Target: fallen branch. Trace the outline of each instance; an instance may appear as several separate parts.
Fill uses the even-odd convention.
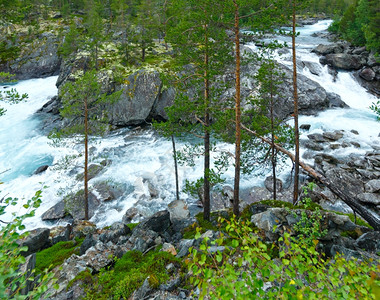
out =
[[[343,191],[337,186],[333,183],[327,178],[318,172],[308,165],[301,161],[300,160],[299,164],[308,174],[320,183],[324,185],[334,194],[350,207],[353,211],[358,213],[364,219],[377,231],[380,231],[380,218],[372,213],[372,212],[362,205],[360,204],[360,200],[355,197],[349,195]],[[243,125],[241,125],[243,129],[252,134],[266,143],[272,145],[271,141],[268,139],[259,135],[254,131],[250,129]],[[289,157],[294,161],[295,159],[295,155],[278,144],[274,143],[275,148]]]

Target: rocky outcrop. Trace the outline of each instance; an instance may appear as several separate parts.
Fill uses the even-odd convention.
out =
[[[108,116],[110,124],[117,126],[122,126],[137,125],[145,123],[148,121],[151,114],[155,109],[155,105],[161,93],[162,83],[158,72],[149,72],[144,70],[140,70],[126,78],[124,83],[116,87],[116,91],[122,90],[121,97],[115,103],[109,104],[104,108]]]
[[[320,57],[320,63],[329,65],[332,68],[336,70],[344,70],[355,71],[354,75],[360,84],[368,90],[376,95],[380,96],[380,60],[371,52],[367,51],[365,47],[354,47],[347,43],[338,42],[340,43],[335,43],[326,45],[320,44],[311,51],[323,56]]]
[[[14,74],[17,79],[21,80],[51,76],[59,74],[60,65],[61,61],[57,53],[59,42],[58,38],[54,33],[46,32],[41,34],[36,38],[35,38],[29,43],[21,42],[21,38],[25,40],[25,37],[19,37],[19,41],[15,45],[20,49],[20,53],[15,59],[1,65],[0,66],[0,71]]]

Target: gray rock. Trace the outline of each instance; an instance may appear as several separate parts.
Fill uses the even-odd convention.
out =
[[[333,53],[341,53],[345,50],[344,49],[343,45],[339,44],[330,44],[326,45],[322,44],[319,44],[317,47],[312,50],[312,52],[313,52],[320,55],[325,55]]]
[[[360,60],[360,57],[356,55],[352,55],[344,53],[341,53],[337,54],[327,54],[325,57],[325,61],[321,60],[319,61],[322,63],[328,64],[337,69],[350,70],[357,70],[361,68],[362,64]]]
[[[104,170],[105,166],[98,164],[90,164],[88,167],[88,180],[90,180],[96,177],[97,176]],[[85,180],[84,179],[84,173],[81,173],[76,176],[76,180],[81,181]]]
[[[368,81],[373,81],[375,79],[376,75],[376,73],[370,68],[364,68],[364,69],[360,71],[359,76],[365,80]]]
[[[380,192],[380,179],[375,179],[368,181],[365,185],[365,191],[369,193],[373,193]]]
[[[58,46],[58,37],[53,34],[45,34],[35,39],[29,44],[20,44],[21,53],[15,59],[10,61],[6,64],[0,66],[0,71],[15,74],[16,79],[22,80],[34,78],[49,77],[47,76],[57,75],[59,71],[61,61],[57,54]]]
[[[84,208],[84,192],[85,191],[81,190],[76,193],[72,193],[64,197],[65,211],[66,211],[75,219],[84,219],[85,215]],[[90,192],[88,198],[88,210],[89,218],[92,218],[100,204],[100,202],[94,194]]]
[[[146,250],[150,249],[156,245],[156,240],[159,236],[158,233],[152,230],[144,230],[140,228],[137,226],[134,230],[131,237],[130,238],[127,243],[127,247],[133,250],[136,250],[144,253]]]
[[[270,176],[266,178],[264,182],[265,187],[271,192],[273,192],[273,187],[274,181],[273,176]],[[282,191],[283,183],[279,178],[276,178],[276,191],[280,192]]]
[[[326,139],[322,136],[324,135],[320,134],[316,133],[317,134],[311,134],[307,135],[308,138],[313,141],[318,143],[322,143],[326,142]]]
[[[189,218],[190,214],[188,207],[185,201],[181,200],[174,200],[176,201],[172,201],[168,206],[168,210],[170,214],[170,218],[171,222],[179,221],[180,220]]]
[[[111,201],[120,198],[128,188],[127,185],[108,181],[99,181],[101,182],[94,183],[93,186],[100,196],[99,200],[104,201]]]
[[[44,165],[39,167],[38,167],[34,173],[33,174],[35,175],[45,172],[48,168],[50,166],[46,165]]]
[[[357,239],[355,243],[358,247],[365,250],[370,252],[379,253],[380,251],[380,232],[378,231],[373,231],[364,234]]]
[[[325,148],[320,144],[309,140],[302,140],[301,145],[306,148],[314,151],[321,151]]]
[[[60,201],[52,207],[42,214],[41,219],[44,221],[55,220],[62,219],[69,214],[67,212],[65,209],[65,203],[62,199],[62,201]]]
[[[188,255],[189,253],[189,248],[193,246],[194,244],[194,240],[192,239],[182,239],[179,244],[178,247],[179,250],[176,256],[180,258],[181,258]]]
[[[94,235],[90,234],[88,235],[87,235],[82,244],[80,248],[80,255],[84,255],[88,249],[96,245],[97,241],[93,236]]]
[[[360,201],[366,203],[374,204],[375,205],[379,205],[380,203],[380,194],[376,193],[362,193],[357,196]]]
[[[99,240],[106,244],[110,241],[115,244],[117,244],[119,239],[121,236],[125,236],[131,233],[131,231],[129,227],[123,223],[121,222],[117,222],[113,224],[112,224],[110,228],[111,229],[104,230],[104,232],[99,236]]]
[[[301,130],[309,131],[311,127],[311,125],[309,124],[302,124],[300,127]]]
[[[334,93],[327,92],[327,96],[329,103],[329,107],[332,108],[348,108],[349,106],[342,100],[341,100],[340,96]]]
[[[20,246],[22,247],[27,246],[28,250],[22,253],[23,256],[27,256],[31,254],[44,249],[50,246],[50,238],[49,240],[50,229],[48,228],[38,228],[33,230],[32,230],[27,237],[23,240],[19,242]]]
[[[136,228],[143,230],[153,230],[154,232],[161,233],[165,232],[170,226],[171,224],[169,211],[165,210],[156,213],[139,224]]]
[[[35,270],[36,264],[36,254],[34,253],[25,258],[25,263],[20,266],[19,271],[22,274],[27,278],[29,278],[33,273],[34,268]],[[20,295],[26,295],[31,291],[33,290],[36,284],[36,280],[26,280],[26,281],[25,285],[21,288],[20,293]]]
[[[322,70],[321,66],[317,63],[312,62],[308,61],[302,61],[303,65],[307,68],[308,68],[311,73],[315,75],[320,76],[322,72]]]
[[[146,298],[152,291],[153,290],[149,283],[149,278],[150,277],[146,278],[141,287],[135,291],[132,295],[130,299],[133,300],[137,300],[146,299]]]
[[[108,115],[110,124],[118,126],[125,126],[142,124],[148,121],[154,106],[157,101],[161,91],[162,83],[158,72],[150,72],[143,70],[139,70],[139,71],[131,75],[126,79],[126,83],[116,88],[116,91],[121,90],[122,94],[119,100],[112,104],[108,104],[105,108],[107,115]]]
[[[333,132],[324,132],[323,135],[324,138],[329,140],[332,141],[336,141],[342,138],[343,137],[343,133],[340,131],[335,131]]]

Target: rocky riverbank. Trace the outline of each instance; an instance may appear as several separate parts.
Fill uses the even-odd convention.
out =
[[[220,237],[222,229],[216,227],[218,216],[228,218],[229,211],[224,210],[213,213],[211,223],[203,221],[202,216],[191,217],[185,201],[178,200],[171,203],[167,209],[156,213],[138,224],[119,222],[105,228],[98,228],[92,223],[85,221],[75,221],[65,227],[43,228],[34,230],[22,244],[29,247],[27,260],[28,268],[35,268],[37,253],[37,266],[42,262],[38,260],[39,250],[45,259],[50,259],[48,255],[50,247],[68,245],[69,240],[74,253],[66,255],[52,271],[58,280],[59,290],[49,289],[52,295],[49,299],[79,299],[85,296],[89,291],[102,287],[94,285],[98,274],[104,274],[111,272],[118,260],[136,251],[143,254],[142,258],[162,252],[167,252],[172,261],[165,264],[165,281],[157,285],[147,277],[142,279],[131,292],[131,299],[197,299],[198,290],[188,285],[188,279],[191,273],[178,262],[184,263],[191,247],[199,248],[202,240],[207,237],[210,242]],[[319,241],[319,249],[330,257],[334,257],[337,253],[341,253],[348,259],[353,257],[363,260],[373,259],[377,260],[380,249],[380,233],[372,230],[365,226],[355,224],[348,216],[322,211],[322,229],[325,233]],[[243,217],[251,220],[258,235],[262,237],[264,241],[275,245],[286,230],[294,231],[293,226],[299,222],[303,212],[312,213],[299,208],[294,210],[289,203],[277,201],[266,201],[249,206],[243,213]],[[200,227],[202,234],[200,238],[195,238],[196,227]],[[138,266],[138,260],[133,263]]]

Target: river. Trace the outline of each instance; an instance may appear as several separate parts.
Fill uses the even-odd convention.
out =
[[[14,86],[20,93],[29,93],[29,100],[16,105],[1,104],[7,109],[6,115],[0,118],[0,161],[1,197],[10,196],[19,198],[19,205],[10,208],[2,220],[10,220],[12,211],[18,214],[23,213],[22,203],[34,195],[36,190],[43,189],[41,207],[37,209],[35,217],[29,219],[26,223],[28,229],[52,226],[54,224],[41,221],[41,215],[48,209],[62,199],[62,195],[70,191],[79,190],[83,184],[75,179],[76,175],[81,172],[82,156],[70,159],[70,168],[64,168],[63,159],[68,155],[80,155],[83,147],[68,140],[68,144],[54,147],[46,136],[39,130],[41,119],[35,113],[47,100],[58,93],[55,84],[57,77],[21,81]],[[151,130],[125,128],[114,132],[106,138],[94,138],[91,143],[92,163],[99,163],[106,158],[112,162],[103,173],[90,181],[90,187],[98,182],[106,182],[122,187],[123,195],[116,200],[103,203],[91,220],[99,226],[105,226],[121,220],[124,213],[138,201],[145,215],[149,215],[167,206],[175,197],[174,169],[171,148],[171,142],[159,136]],[[360,148],[352,146],[329,151],[337,156],[345,156],[354,153],[362,154],[380,145],[380,123],[376,120],[376,116],[368,107],[377,99],[359,85],[350,72],[339,72],[335,82],[325,66],[321,66],[322,76],[313,75],[306,67],[300,73],[319,83],[328,91],[338,94],[351,107],[344,109],[331,109],[314,116],[300,116],[300,124],[311,124],[310,132],[302,132],[301,139],[305,139],[307,134],[344,129],[347,138],[360,143]],[[319,63],[319,57],[309,51],[320,43],[328,43],[326,39],[313,37],[312,34],[326,30],[331,21],[326,20],[297,29],[301,33],[297,38],[297,59]],[[202,163],[198,163],[193,167],[179,166],[180,188],[183,187],[185,179],[194,180],[202,176]],[[254,186],[262,185],[265,177],[251,175],[242,177],[242,189]],[[49,165],[48,170],[38,175],[32,175],[40,165]],[[233,171],[231,167],[225,175],[228,185],[233,183]],[[291,62],[289,54],[276,58],[289,66]],[[192,202],[196,200],[181,192],[181,198]],[[151,199],[152,187],[156,190],[156,196]],[[221,146],[233,150],[231,145],[221,144]],[[285,176],[290,170],[286,170],[281,174]],[[359,134],[355,134],[350,131],[355,129]],[[303,155],[307,150],[301,149]]]

